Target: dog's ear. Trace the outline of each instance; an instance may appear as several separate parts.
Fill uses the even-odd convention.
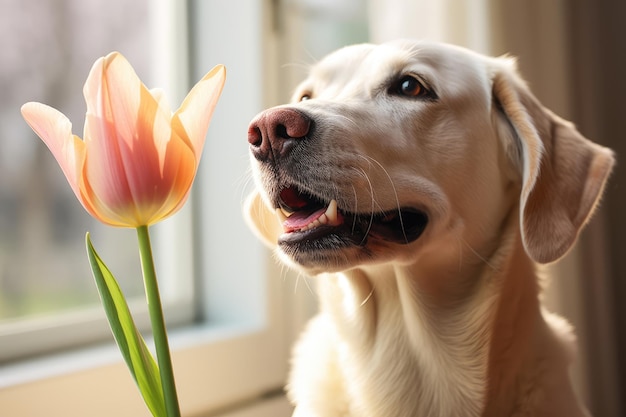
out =
[[[271,211],[264,202],[259,192],[255,189],[247,198],[244,204],[244,217],[248,225],[253,231],[264,243],[272,248],[276,246],[278,237],[281,232],[280,224],[275,212]]]
[[[533,260],[542,263],[555,261],[565,254],[574,243],[580,231],[593,212],[614,163],[613,151],[596,144],[583,137],[572,124],[563,120],[542,106],[530,92],[523,80],[518,76],[513,62],[501,60],[502,66],[495,71],[493,82],[494,99],[512,127],[522,159],[523,179],[520,200],[520,223],[524,247]]]

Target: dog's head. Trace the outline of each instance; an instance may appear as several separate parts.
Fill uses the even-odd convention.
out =
[[[462,242],[484,257],[498,244],[505,219],[519,213],[521,239],[529,256],[540,263],[558,259],[570,248],[596,204],[613,163],[612,152],[583,138],[573,127],[541,106],[517,74],[513,59],[490,58],[450,45],[405,41],[348,47],[333,53],[313,67],[309,77],[298,87],[291,104],[272,108],[258,114],[249,126],[248,138],[257,190],[248,199],[246,209],[250,224],[267,243],[277,247],[283,259],[312,273],[342,270],[361,265],[387,262],[410,263],[450,242]]]

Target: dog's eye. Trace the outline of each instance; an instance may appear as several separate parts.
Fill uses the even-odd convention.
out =
[[[301,95],[299,101],[303,101],[310,100],[312,98],[311,95],[312,94],[306,93]]]
[[[430,95],[430,91],[426,88],[423,85],[418,79],[411,75],[405,75],[400,78],[391,89],[391,92],[400,95],[407,97],[422,97]]]

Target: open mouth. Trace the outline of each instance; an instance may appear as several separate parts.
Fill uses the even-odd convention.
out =
[[[413,208],[400,208],[384,212],[368,213],[352,213],[338,207],[336,200],[326,201],[300,190],[294,186],[290,186],[280,191],[277,212],[283,221],[283,229],[284,233],[279,240],[279,244],[287,245],[292,244],[311,243],[315,244],[315,248],[324,248],[323,242],[332,243],[332,248],[351,245],[365,246],[369,238],[373,238],[400,244],[408,244],[419,238],[428,223],[428,217],[423,211]]]

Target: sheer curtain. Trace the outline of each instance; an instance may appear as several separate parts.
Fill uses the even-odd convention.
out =
[[[570,37],[571,31],[579,28],[572,28],[570,4],[563,1],[532,0],[523,2],[507,2],[495,0],[437,0],[370,0],[369,7],[371,41],[376,43],[400,37],[418,38],[453,43],[493,56],[508,54],[518,57],[520,70],[535,94],[544,105],[563,117],[575,121],[573,115],[577,111],[572,103],[579,98],[571,86],[579,87],[570,63],[581,61],[576,56],[579,52]],[[545,298],[550,309],[564,316],[575,326],[579,341],[579,355],[571,374],[578,391],[595,415],[615,416],[619,414],[619,391],[616,373],[616,356],[609,295],[606,283],[609,279],[608,272],[595,269],[589,278],[590,265],[606,264],[607,259],[588,259],[589,242],[582,242],[565,258],[548,268],[549,282]],[[586,237],[602,235],[602,212],[588,226]],[[589,294],[590,279],[595,280],[593,295]]]

